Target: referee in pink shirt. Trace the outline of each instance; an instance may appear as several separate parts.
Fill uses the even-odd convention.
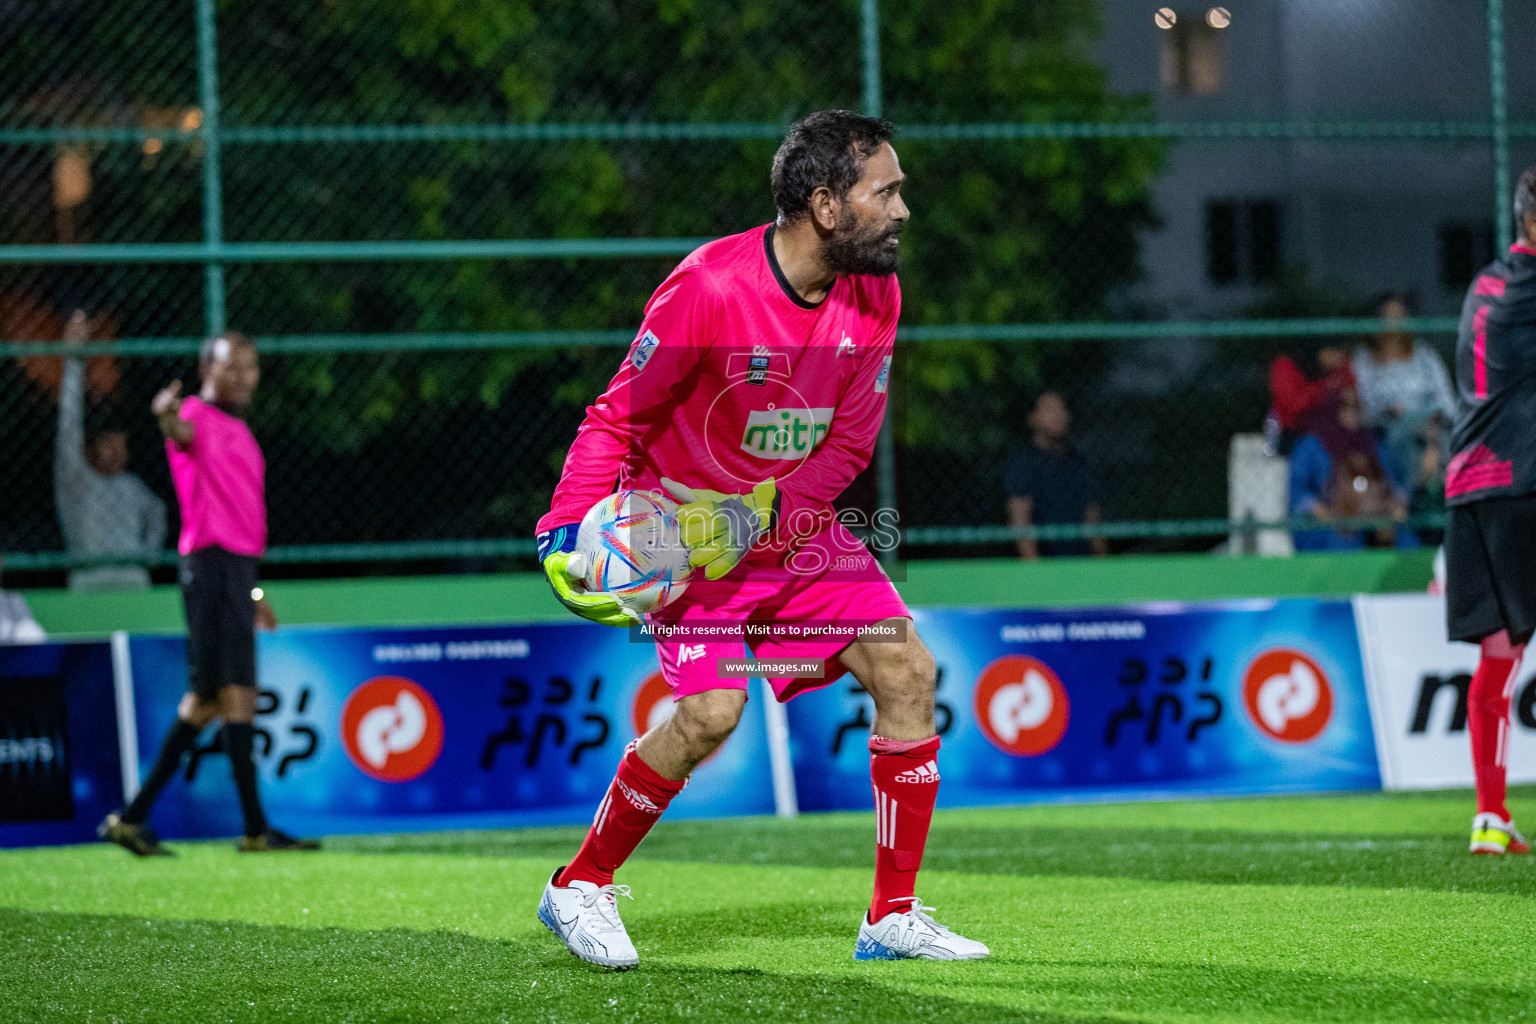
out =
[[[166,449],[181,514],[180,582],[188,630],[189,692],[180,703],[177,721],[163,742],[152,771],[126,809],[108,816],[97,831],[101,837],[141,856],[168,855],[146,822],[153,804],[207,724],[219,718],[244,818],[244,834],[236,847],[243,852],[314,850],[318,842],[295,839],[267,824],[260,802],[253,753],[254,719],[257,694],[255,628],[276,629],[277,621],[268,603],[255,597],[259,561],[266,548],[265,460],[244,417],[260,378],[255,342],[241,334],[230,332],[203,343],[200,364],[202,387],[199,395],[182,399],[180,381],[173,382],[156,395],[151,408],[166,439]]]

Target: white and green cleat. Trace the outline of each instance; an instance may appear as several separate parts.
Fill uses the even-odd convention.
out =
[[[1474,817],[1469,852],[1473,854],[1496,855],[1529,853],[1530,847],[1526,839],[1514,826],[1512,820],[1505,820],[1490,812],[1481,812]]]
[[[546,885],[538,910],[539,920],[562,940],[572,954],[587,962],[617,970],[628,970],[638,965],[638,955],[619,916],[616,897],[620,895],[633,899],[627,886],[603,885],[573,879],[569,886],[558,886],[554,883],[562,868],[556,870]]]
[[[937,922],[926,913],[936,908],[923,906],[918,898],[912,897],[908,910],[889,913],[874,924],[869,923],[866,915],[862,920],[854,955],[855,960],[888,960],[911,959],[944,960],[970,960],[985,958],[991,952],[985,944],[962,937]]]

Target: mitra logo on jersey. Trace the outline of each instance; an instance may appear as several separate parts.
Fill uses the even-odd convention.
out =
[[[706,655],[706,647],[702,644],[690,645],[684,644],[678,649],[677,664],[682,665],[690,661],[695,661],[704,659]]]
[[[761,458],[776,460],[800,460],[807,456],[814,447],[821,443],[829,431],[836,409],[832,408],[759,410],[750,412],[741,444],[741,450]]]

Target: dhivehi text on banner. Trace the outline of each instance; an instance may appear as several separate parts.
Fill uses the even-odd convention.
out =
[[[279,828],[311,834],[476,828],[589,822],[627,743],[669,714],[673,706],[650,643],[631,643],[631,631],[574,623],[475,628],[362,630],[287,629],[259,637],[258,767],[269,817]],[[760,693],[755,689],[742,724],[720,752],[701,766],[668,813],[669,818],[714,817],[775,811]],[[216,728],[210,729],[155,811],[153,821],[164,837],[234,835],[240,830],[238,806]],[[131,650],[143,771],[147,771],[186,687],[185,642],[180,637],[134,637]]]
[[[914,609],[915,623],[939,667],[940,805],[959,806],[1059,799],[1375,789],[1379,779],[1352,607],[1349,602],[1295,599],[1186,605],[1156,604],[1085,610]],[[801,809],[866,808],[870,803],[867,740],[873,715],[872,701],[848,676],[827,690],[795,699],[789,707],[795,775]]]

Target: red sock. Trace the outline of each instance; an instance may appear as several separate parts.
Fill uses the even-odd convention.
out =
[[[935,760],[941,743],[937,736],[921,741],[896,741],[873,735],[869,742],[872,778],[877,814],[877,845],[874,890],[869,916],[871,923],[892,912],[909,907],[927,838],[940,779]]]
[[[1505,804],[1507,752],[1511,695],[1515,678],[1524,650],[1524,645],[1512,645],[1505,631],[1483,640],[1481,657],[1468,691],[1468,721],[1476,785],[1478,813],[1493,813],[1508,821],[1509,815]]]
[[[568,885],[572,879],[603,885],[612,884],[614,871],[621,866],[648,833],[673,798],[684,788],[687,780],[675,781],[664,778],[640,758],[632,741],[620,762],[615,777],[597,810],[593,822],[576,857],[564,868],[555,884]]]

